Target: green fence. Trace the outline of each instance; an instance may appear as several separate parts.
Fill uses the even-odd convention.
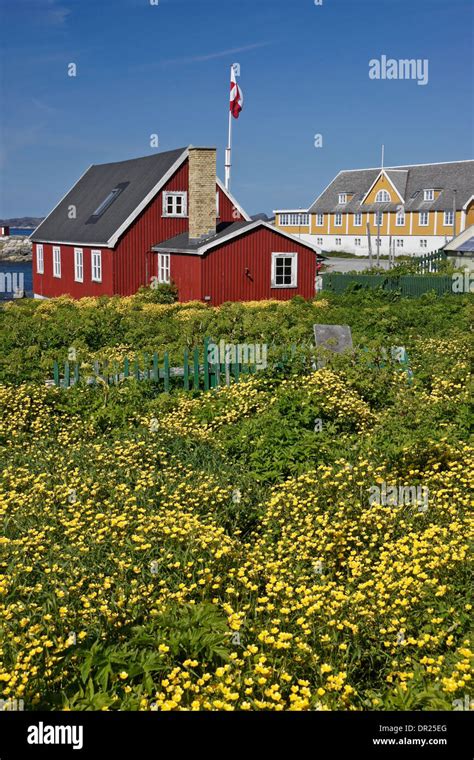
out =
[[[420,296],[425,293],[433,291],[438,295],[453,293],[453,281],[450,275],[406,275],[394,276],[379,274],[362,274],[326,273],[321,275],[323,284],[322,289],[328,291],[340,294],[346,291],[350,287],[357,289],[380,289],[384,291],[395,291],[400,292],[402,296]]]
[[[261,366],[255,360],[251,362],[251,354],[242,359],[236,350],[235,361],[213,362],[210,358],[210,345],[216,346],[210,339],[205,339],[202,354],[199,346],[192,350],[184,350],[182,363],[180,367],[171,366],[169,352],[137,355],[132,359],[126,358],[121,362],[95,361],[90,365],[80,365],[78,361],[53,362],[53,385],[68,388],[81,383],[88,385],[117,385],[129,379],[141,381],[149,381],[159,384],[166,393],[170,390],[171,385],[187,390],[209,389],[239,381],[240,377],[255,373]],[[273,366],[282,368],[288,359],[292,360],[296,353],[296,346],[292,345],[288,351],[283,352],[281,361]]]
[[[438,272],[447,258],[447,256],[442,249],[425,255],[420,257],[418,261],[418,270],[422,273]]]

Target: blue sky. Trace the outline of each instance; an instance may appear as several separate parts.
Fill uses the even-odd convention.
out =
[[[46,214],[91,163],[100,163],[150,154],[150,134],[158,133],[161,151],[187,145],[215,145],[218,149],[218,173],[222,177],[227,128],[229,67],[234,61],[241,64],[240,84],[245,96],[244,112],[234,126],[234,160],[232,191],[250,214],[285,207],[307,207],[340,169],[380,165],[380,144],[385,143],[386,165],[456,160],[473,158],[473,0],[324,0],[320,7],[311,0],[160,0],[156,7],[147,0],[0,0],[0,19],[3,41],[0,61],[2,112],[0,139],[0,213],[2,217]],[[369,60],[383,56],[395,59],[429,59],[429,82],[424,87],[411,80],[370,80]],[[77,77],[69,77],[66,69],[71,61],[77,65]],[[323,148],[314,147],[314,134],[323,134]]]

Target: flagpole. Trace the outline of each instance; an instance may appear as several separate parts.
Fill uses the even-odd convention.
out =
[[[229,115],[228,138],[228,143],[226,151],[225,170],[225,187],[228,192],[230,189],[231,167],[232,136],[232,113],[229,106]]]

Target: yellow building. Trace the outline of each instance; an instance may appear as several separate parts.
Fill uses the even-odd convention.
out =
[[[367,256],[370,237],[373,253],[377,251],[377,240],[381,254],[389,254],[390,246],[394,254],[422,254],[439,249],[457,234],[474,222],[474,160],[455,162],[341,171],[307,210],[275,210],[275,225],[328,251],[350,252]]]

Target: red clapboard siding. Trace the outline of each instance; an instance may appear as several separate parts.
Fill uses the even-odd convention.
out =
[[[178,289],[178,295],[179,301],[183,302],[202,299],[202,289],[201,284],[203,259],[196,255],[176,254],[170,255],[170,278],[176,285]]]
[[[210,305],[218,305],[226,301],[241,301],[271,299],[287,300],[297,295],[307,298],[314,297],[317,258],[315,253],[306,247],[266,228],[261,228],[237,238],[207,253],[202,262],[202,298],[210,297]],[[296,288],[271,288],[271,264],[272,252],[298,252],[298,279]],[[244,273],[249,269],[249,274]]]
[[[61,251],[61,278],[53,277],[53,255],[52,251],[53,245],[48,243],[43,243],[44,274],[37,273],[37,266],[36,253],[38,243],[33,243],[33,292],[37,295],[43,295],[49,297],[54,297],[67,294],[75,298],[81,298],[88,296],[113,295],[112,280],[112,261],[113,253],[110,249],[94,246],[93,250],[100,250],[102,254],[102,283],[93,282],[91,278],[91,246],[74,246],[58,244]],[[76,282],[74,278],[74,247],[81,247],[83,251],[83,282]]]

